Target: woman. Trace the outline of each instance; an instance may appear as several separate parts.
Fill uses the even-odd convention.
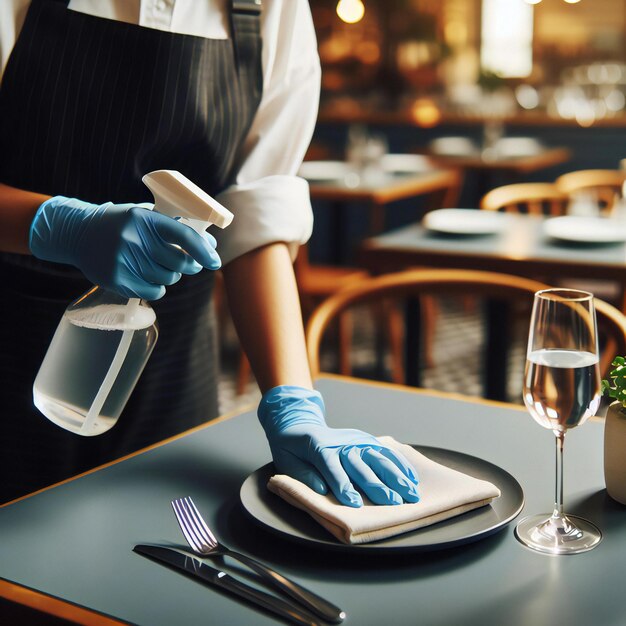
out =
[[[215,353],[211,299],[213,272],[220,264],[212,235],[201,236],[173,220],[136,205],[152,199],[140,176],[153,169],[178,169],[235,213],[233,224],[219,235],[219,248],[228,298],[238,332],[263,394],[258,413],[278,470],[298,478],[320,493],[330,490],[344,505],[361,506],[362,499],[354,483],[376,504],[417,500],[416,479],[408,463],[365,432],[329,428],[325,423],[323,399],[313,388],[307,363],[297,291],[291,261],[295,249],[311,235],[312,219],[306,183],[295,175],[313,131],[319,90],[319,66],[309,8],[303,0],[256,0],[159,0],[5,0],[0,7],[0,49],[4,73],[0,87],[0,146],[1,362],[5,412],[1,435],[2,501],[17,497],[197,425],[217,415]],[[32,405],[32,383],[55,328],[68,302],[84,292],[92,282],[123,294],[153,299],[160,328],[160,340],[117,426],[99,437],[83,438],[57,428],[42,417]],[[176,252],[173,242],[188,251],[192,258]]]

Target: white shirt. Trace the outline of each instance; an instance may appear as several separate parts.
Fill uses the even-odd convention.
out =
[[[210,229],[218,241],[218,251],[224,263],[258,247],[280,241],[287,242],[293,251],[310,237],[313,221],[307,182],[296,175],[313,133],[318,109],[321,73],[314,28],[307,0],[263,0],[261,31],[263,46],[262,62],[264,82],[261,102],[244,145],[244,160],[234,184],[216,197],[236,215],[232,223],[226,230]],[[219,39],[230,38],[227,0],[70,0],[68,9],[80,12],[166,31]],[[23,23],[31,0],[0,0],[0,78]]]

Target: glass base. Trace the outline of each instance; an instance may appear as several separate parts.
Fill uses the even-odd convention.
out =
[[[565,554],[576,554],[590,550],[599,544],[602,538],[602,533],[597,527],[587,520],[573,516],[565,516],[561,517],[544,514],[527,517],[521,520],[516,527],[515,535],[518,540],[528,547],[539,552],[558,555]]]

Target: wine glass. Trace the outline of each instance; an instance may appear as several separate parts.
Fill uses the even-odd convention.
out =
[[[530,326],[523,390],[523,400],[532,417],[543,427],[552,430],[556,437],[556,485],[554,510],[552,514],[536,515],[521,519],[515,530],[516,538],[535,551],[553,554],[573,554],[590,550],[600,542],[602,536],[600,530],[587,520],[565,514],[563,510],[563,446],[566,431],[582,424],[597,411],[601,400],[597,328],[593,295],[587,292],[570,289],[547,289],[535,293]]]

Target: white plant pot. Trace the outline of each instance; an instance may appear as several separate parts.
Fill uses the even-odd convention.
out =
[[[604,453],[604,465],[605,481],[608,494],[615,500],[626,506],[626,410],[620,402],[616,401],[609,406],[606,417],[605,424]]]

